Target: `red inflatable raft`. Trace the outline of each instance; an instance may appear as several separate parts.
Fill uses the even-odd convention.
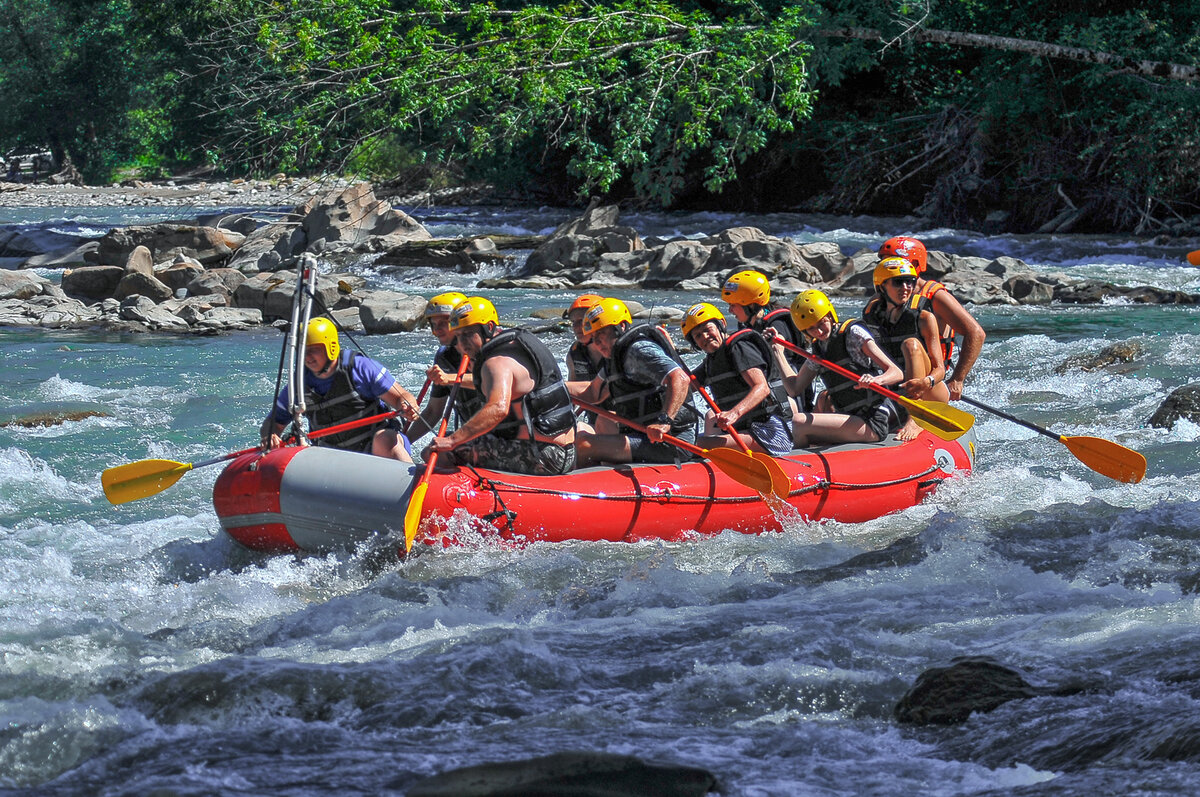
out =
[[[441,544],[449,519],[457,512],[474,519],[487,535],[522,541],[604,540],[608,541],[679,540],[696,533],[713,534],[728,530],[750,533],[781,529],[781,517],[796,513],[809,520],[865,521],[918,504],[950,475],[970,472],[976,451],[972,432],[950,442],[926,432],[905,444],[890,438],[876,444],[846,445],[796,453],[779,459],[792,484],[786,507],[763,497],[706,462],[586,468],[563,476],[544,477],[468,468],[433,475],[424,502],[419,542]],[[389,537],[403,543],[403,524],[408,499],[420,474],[415,468],[395,461],[323,447],[289,447],[265,454],[251,453],[231,461],[214,485],[214,504],[224,531],[247,548],[274,552],[335,550]]]

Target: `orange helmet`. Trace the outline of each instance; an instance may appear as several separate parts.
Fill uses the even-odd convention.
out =
[[[571,312],[580,309],[587,310],[601,302],[603,297],[597,294],[584,294],[577,297],[567,309],[563,312],[562,317],[567,318]]]
[[[901,257],[909,261],[915,268],[918,275],[922,274],[926,269],[928,256],[926,247],[922,242],[915,238],[904,236],[899,236],[888,239],[879,247],[878,254],[881,258],[894,257]]]

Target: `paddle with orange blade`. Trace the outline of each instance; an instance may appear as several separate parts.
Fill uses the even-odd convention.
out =
[[[195,463],[187,463],[161,459],[148,459],[109,468],[102,473],[102,485],[106,497],[112,504],[117,505],[158,494],[173,485],[188,471],[231,460],[248,453],[264,450],[260,447],[252,447]],[[309,439],[315,439],[360,427],[374,424],[398,415],[400,411],[392,411],[354,420],[313,431],[308,434]]]
[[[430,453],[425,469],[418,483],[414,488],[407,507],[404,522],[405,550],[410,550],[419,528],[424,499],[428,489],[428,483],[439,454],[435,451]],[[456,375],[456,379],[443,411],[435,437],[444,436],[448,423],[450,414],[454,407],[457,395],[461,387],[463,376],[469,365],[469,357],[463,356]]]
[[[704,449],[671,435],[663,435],[664,441],[687,452],[710,461],[719,469],[734,480],[753,489],[762,494],[773,494],[773,481],[772,476],[763,463],[738,451],[724,448]],[[575,405],[643,433],[647,433],[647,428],[613,413],[603,408],[578,399],[573,399]]]
[[[1127,483],[1138,483],[1144,478],[1148,464],[1144,456],[1136,451],[1102,438],[1086,436],[1064,436],[963,395],[962,400],[979,408],[1063,443],[1076,458],[1092,470],[1115,480]]]
[[[776,460],[768,454],[761,452],[752,452],[739,433],[733,429],[731,425],[722,424],[722,428],[733,437],[743,454],[751,457],[764,465],[771,477],[772,483],[772,492],[777,496],[785,499],[789,496],[791,489],[791,482],[789,477]],[[689,369],[685,369],[694,387],[701,395],[715,414],[719,416],[722,411],[708,392],[699,382]]]
[[[1188,253],[1186,257],[1188,263],[1194,266],[1200,266],[1200,250],[1195,250]]]
[[[945,440],[955,440],[971,429],[975,420],[973,415],[942,402],[910,399],[878,384],[867,384],[867,388],[893,399],[905,407],[918,425]],[[775,337],[772,342],[781,345],[822,366],[853,380],[857,381],[861,376],[837,364],[821,358],[787,341]]]

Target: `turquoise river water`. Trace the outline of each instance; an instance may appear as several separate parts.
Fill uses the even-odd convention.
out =
[[[251,555],[222,534],[210,500],[219,466],[196,470],[159,495],[113,508],[99,488],[103,469],[145,457],[194,462],[253,445],[274,386],[281,336],[274,329],[212,337],[0,329],[0,421],[40,411],[93,410],[100,415],[47,428],[0,427],[0,793],[41,795],[398,794],[423,777],[457,767],[576,749],[613,752],[707,768],[729,795],[1066,795],[1195,793],[1200,772],[1200,427],[1184,420],[1168,431],[1145,421],[1173,388],[1200,380],[1200,309],[1113,303],[1100,306],[986,307],[976,313],[990,334],[968,394],[1063,434],[1101,436],[1145,453],[1150,471],[1140,485],[1119,484],[1088,470],[1062,444],[978,411],[979,461],[975,474],[950,480],[924,505],[858,526],[790,522],[782,534],[727,533],[677,544],[536,544],[517,549],[481,541],[383,565],[360,552],[304,557]],[[1014,254],[1037,268],[1200,292],[1200,270],[1185,266],[1182,250],[1108,239],[988,237],[961,230],[920,230],[930,247],[981,255]],[[915,728],[895,722],[892,708],[920,673],[961,656],[986,656],[1041,685],[1088,684],[1072,695],[1017,700],[951,727]],[[801,241],[834,240],[848,253],[902,231],[879,223],[815,223],[797,216],[627,216],[640,232],[699,234],[749,223]],[[434,208],[413,212],[436,234],[548,231],[569,214],[555,209]],[[434,347],[427,330],[359,340],[415,391]],[[6,210],[0,223],[86,231],[155,218],[112,209]],[[425,294],[472,286],[471,277],[420,270],[388,277],[359,266],[375,285]],[[1146,352],[1132,364],[1103,370],[1054,372],[1062,361],[1118,341],[1139,342]],[[490,292],[506,321],[526,321],[532,309],[565,306],[571,293]],[[634,292],[627,297],[685,307],[694,295]],[[546,338],[561,355],[567,335]]]

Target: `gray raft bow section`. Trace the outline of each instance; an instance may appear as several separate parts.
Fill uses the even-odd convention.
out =
[[[393,534],[401,540],[408,501],[418,476],[413,465],[370,455],[323,447],[308,447],[292,458],[285,469],[280,489],[280,504],[282,519],[296,544],[305,550],[327,550],[349,547],[382,534]]]

